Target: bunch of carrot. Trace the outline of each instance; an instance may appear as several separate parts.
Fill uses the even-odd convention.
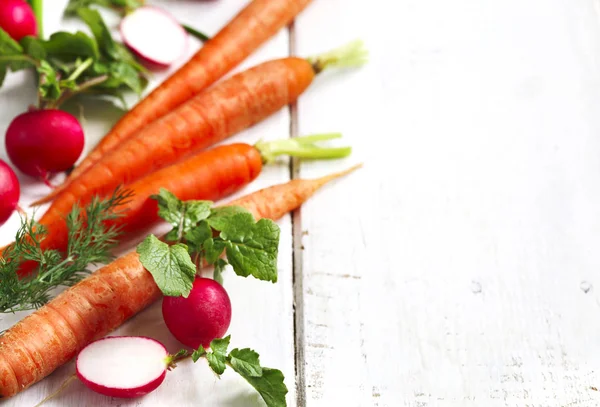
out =
[[[45,248],[62,248],[66,245],[67,233],[64,217],[76,203],[85,204],[94,196],[110,194],[117,186],[124,184],[136,194],[128,206],[127,229],[134,230],[157,218],[155,202],[148,198],[162,187],[168,189],[182,200],[199,199],[218,200],[246,185],[259,175],[265,158],[259,148],[242,144],[235,144],[206,151],[202,150],[256,123],[296,100],[312,82],[316,74],[331,66],[350,66],[364,63],[364,55],[358,43],[314,59],[287,58],[266,62],[207,89],[295,17],[312,0],[254,0],[211,40],[183,67],[122,118],[63,184],[40,202],[54,201],[39,222],[49,230],[44,243]],[[70,359],[87,343],[111,331],[159,297],[160,293],[150,274],[143,268],[136,253],[130,253],[98,271],[16,325],[0,337],[0,396],[11,396],[36,382]],[[324,184],[343,174],[336,174],[317,180],[298,180],[264,190],[232,203],[250,210],[258,218],[277,219],[298,207]]]

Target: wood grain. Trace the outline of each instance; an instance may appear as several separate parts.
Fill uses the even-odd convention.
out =
[[[600,147],[598,110],[600,98],[600,30],[597,1],[530,0],[484,1],[406,0],[394,2],[384,1],[332,0],[307,11],[295,22],[298,53],[315,53],[360,36],[371,49],[371,63],[362,70],[322,79],[298,104],[299,134],[340,130],[355,147],[354,161],[365,161],[364,170],[335,186],[335,194],[321,194],[302,208],[303,250],[304,365],[308,406],[598,406],[599,330],[597,276],[600,265]],[[302,166],[301,176],[312,176],[332,169],[330,163],[307,163]]]

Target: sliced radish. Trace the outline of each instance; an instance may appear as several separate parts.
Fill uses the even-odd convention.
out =
[[[162,67],[167,67],[180,58],[185,52],[188,41],[188,34],[178,22],[167,12],[157,7],[146,6],[137,9],[122,20],[120,27],[121,34],[124,42],[140,59],[151,65]]]
[[[164,380],[169,362],[169,355],[165,347],[159,342],[153,339],[145,337],[134,337],[116,336],[101,339],[94,342],[85,347],[77,356],[76,365],[77,377],[91,390],[110,397],[131,398],[143,396],[155,390]]]

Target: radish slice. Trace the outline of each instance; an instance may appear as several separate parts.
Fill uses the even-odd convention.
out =
[[[188,34],[178,22],[167,12],[157,7],[146,6],[137,9],[122,20],[120,27],[121,34],[124,42],[140,59],[152,65],[156,65],[160,67],[167,67],[181,57],[185,52],[188,41]]]
[[[139,397],[147,394],[156,389],[163,381],[166,375],[169,354],[164,346],[159,342],[153,339],[145,337],[130,337],[116,336],[101,339],[86,346],[77,356],[76,365],[77,377],[91,390],[110,397],[127,398]]]

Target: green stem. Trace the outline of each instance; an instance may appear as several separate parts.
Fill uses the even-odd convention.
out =
[[[30,4],[36,19],[37,23],[38,33],[38,37],[39,39],[43,39],[43,0],[30,0]]]
[[[61,106],[65,102],[72,97],[92,87],[102,83],[108,79],[108,75],[107,74],[92,78],[78,85],[75,89],[71,90],[65,90],[59,98],[55,102],[47,104],[46,108],[57,108]]]
[[[91,57],[87,59],[77,67],[73,73],[66,79],[69,81],[75,81],[93,62],[93,57],[92,59]]]
[[[255,144],[255,148],[260,152],[264,162],[268,163],[274,160],[277,156],[284,155],[307,159],[335,159],[347,157],[351,154],[352,147],[319,147],[316,142],[336,139],[341,137],[341,133],[330,133],[328,134],[320,134],[281,140],[269,141],[270,142],[261,141]]]
[[[336,67],[341,68],[358,67],[364,65],[367,61],[368,53],[361,40],[356,40],[341,47],[317,56],[307,58],[307,61],[310,62],[314,70],[317,74],[326,69]]]
[[[203,42],[210,40],[210,37],[203,33],[197,30],[192,27],[185,24],[181,24],[182,27],[191,35]]]

